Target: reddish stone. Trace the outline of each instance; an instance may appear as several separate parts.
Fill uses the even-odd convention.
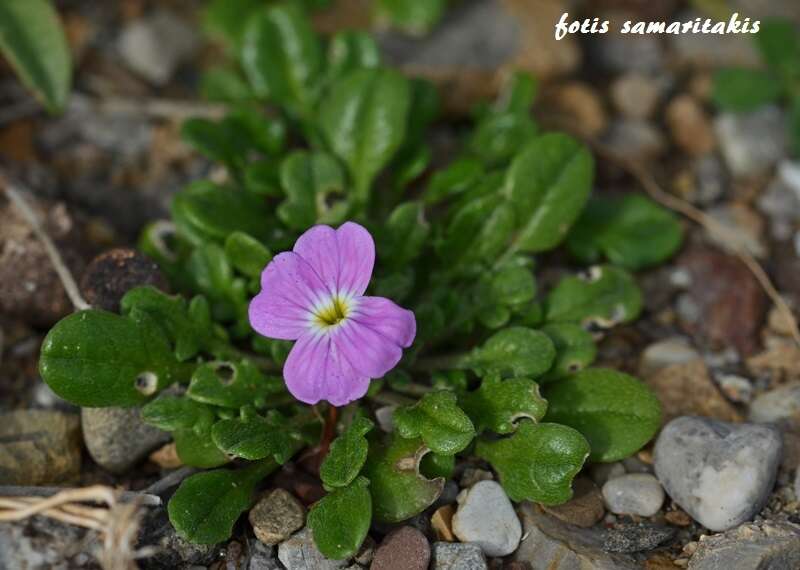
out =
[[[430,546],[426,537],[418,530],[410,526],[404,526],[389,533],[380,544],[375,553],[370,570],[427,570],[430,560]]]
[[[756,279],[745,265],[735,257],[707,247],[698,247],[688,250],[679,260],[678,265],[685,267],[692,276],[688,296],[698,309],[698,318],[692,322],[682,322],[682,326],[690,334],[717,349],[733,346],[743,355],[751,355],[758,347],[758,335],[766,310],[766,296]]]

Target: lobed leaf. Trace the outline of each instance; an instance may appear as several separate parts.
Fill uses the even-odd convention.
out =
[[[187,396],[197,401],[221,407],[238,409],[244,406],[251,405],[263,407],[276,395],[284,392],[284,383],[280,377],[270,377],[263,374],[258,367],[246,359],[238,362],[218,361],[207,362],[197,367],[192,376],[187,392]]]
[[[529,419],[537,423],[544,417],[548,403],[540,396],[538,383],[526,378],[517,378],[502,380],[498,375],[484,377],[478,390],[462,394],[460,400],[464,409],[475,425],[478,433],[488,430],[500,434],[507,434],[515,431],[517,422],[522,419]]]
[[[556,355],[552,368],[538,380],[543,384],[571,375],[584,369],[595,360],[597,353],[597,347],[591,333],[574,323],[551,323],[540,328],[552,341],[555,347]]]
[[[450,391],[438,391],[425,394],[416,404],[396,409],[393,418],[396,431],[402,437],[411,439],[421,437],[426,446],[434,452],[443,455],[453,455],[465,449],[475,436],[475,428],[467,415],[458,407],[456,395]]]
[[[320,468],[320,478],[326,488],[345,487],[354,481],[360,472],[366,460],[368,451],[368,443],[365,435],[371,431],[374,426],[373,422],[363,417],[355,419],[345,432],[334,440],[331,444],[329,451]]]

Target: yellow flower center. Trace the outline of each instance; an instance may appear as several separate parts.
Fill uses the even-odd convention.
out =
[[[328,304],[316,312],[314,316],[318,325],[323,326],[332,326],[336,325],[346,318],[350,310],[346,300],[334,295]]]

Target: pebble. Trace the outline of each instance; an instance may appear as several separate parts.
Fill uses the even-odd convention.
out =
[[[787,240],[791,238],[794,223],[800,218],[800,162],[795,161],[783,160],[778,166],[776,174],[767,187],[757,198],[756,203],[759,210],[770,218],[770,231],[772,236],[779,240]]]
[[[723,157],[734,176],[743,178],[761,175],[786,157],[788,148],[784,114],[776,106],[767,106],[749,113],[722,113],[716,117],[714,127]]]
[[[749,421],[759,423],[774,423],[783,428],[794,429],[800,429],[800,382],[794,382],[789,384],[776,388],[758,396],[750,405]]]
[[[601,135],[608,126],[608,118],[602,100],[597,93],[591,86],[579,81],[570,81],[555,88],[545,96],[545,104],[552,107],[560,114],[559,118],[577,132],[589,137],[595,137]]]
[[[287,570],[335,570],[348,567],[348,560],[329,560],[319,551],[314,543],[311,529],[305,528],[278,546],[278,558]]]
[[[752,424],[734,424],[700,417],[680,417],[673,420],[663,428],[655,444],[654,457],[656,475],[669,496],[684,510],[702,525],[714,531],[722,531],[734,527],[751,518],[762,509],[772,489],[781,457],[782,442],[779,431],[771,426]]]
[[[589,468],[589,474],[596,485],[602,486],[608,481],[616,477],[620,477],[626,473],[624,465],[620,462],[614,462],[612,463],[602,463],[592,464]]]
[[[753,385],[748,379],[738,375],[732,374],[723,374],[715,375],[716,380],[721,392],[730,400],[740,403],[747,403],[751,401],[753,396]]]
[[[642,160],[650,160],[663,154],[667,147],[666,141],[660,130],[649,122],[629,119],[617,119],[612,122],[603,138],[603,142],[614,152],[631,159]]]
[[[724,397],[714,383],[703,360],[697,359],[686,363],[670,365],[649,376],[645,376],[645,381],[654,391],[661,404],[664,421],[683,415],[693,415],[706,416],[728,421],[736,421],[741,419],[741,415]]]
[[[151,452],[171,440],[169,433],[144,423],[140,417],[138,408],[107,407],[105,408],[81,408],[81,420],[85,444],[93,460],[103,468],[113,473],[123,473],[144,458]]]
[[[673,527],[648,524],[638,524],[634,523],[616,526],[608,531],[603,542],[603,549],[609,552],[626,553],[649,551],[661,545],[675,537],[677,529]]]
[[[0,414],[0,485],[39,485],[72,482],[79,476],[81,463],[81,448],[80,423],[77,415],[54,411],[34,410],[19,410]]]
[[[725,167],[719,157],[715,154],[710,154],[696,159],[692,164],[692,171],[694,178],[694,192],[692,196],[692,201],[700,205],[706,206],[714,203],[722,198],[729,183],[728,177]]]
[[[403,526],[389,533],[383,540],[375,552],[370,570],[427,570],[431,556],[431,550],[427,538],[418,530],[409,526]]]
[[[375,411],[375,417],[381,430],[387,433],[393,432],[394,430],[393,414],[397,406],[390,405],[378,408]]]
[[[655,36],[645,36],[613,34],[588,36],[591,46],[587,51],[588,55],[604,70],[614,73],[627,73],[632,72],[646,74],[663,70],[664,60],[664,54],[661,40]],[[611,20],[624,20],[624,18],[611,18]],[[600,16],[601,21],[607,16]],[[621,21],[617,21],[618,25],[621,26]]]
[[[269,545],[275,545],[290,537],[294,533],[305,525],[305,509],[295,496],[283,489],[278,488],[273,490],[259,500],[251,510],[248,517],[257,538],[262,542]]]
[[[800,568],[800,526],[788,522],[772,521],[763,521],[752,524],[746,524],[724,533],[711,536],[702,536],[688,566],[690,570],[729,570],[737,568],[770,569],[779,570]]]
[[[755,67],[761,64],[761,59],[756,50],[749,34],[682,34],[669,34],[667,40],[676,64],[693,68],[713,68],[734,66]],[[706,18],[706,14],[690,10],[680,14],[679,22],[687,22],[699,17]],[[731,7],[731,12],[736,11]]]
[[[492,472],[482,469],[471,467],[466,467],[459,481],[461,489],[471,487],[478,482],[488,480],[493,480],[494,476]]]
[[[639,365],[639,374],[643,377],[648,377],[661,369],[674,364],[683,364],[700,358],[698,351],[693,348],[685,337],[671,337],[648,345],[642,353]]]
[[[654,80],[639,73],[629,73],[618,78],[611,84],[610,91],[611,100],[619,112],[627,118],[636,119],[646,119],[651,117],[660,100],[660,90]]]
[[[487,562],[482,550],[478,545],[466,543],[435,542],[432,546],[431,557],[431,570],[488,570]]]
[[[454,542],[456,538],[452,530],[452,518],[455,512],[455,510],[452,505],[444,505],[436,510],[431,517],[431,527],[439,541]]]
[[[604,551],[602,547],[605,539],[605,531],[597,528],[583,529],[560,521],[545,514],[531,503],[525,502],[520,505],[519,509],[524,529],[524,537],[517,551],[513,555],[511,559],[529,564],[532,570],[629,570],[640,569],[641,565],[629,557]]]
[[[760,216],[746,205],[738,203],[728,203],[709,208],[706,212],[715,222],[728,230],[723,232],[707,229],[706,233],[710,241],[722,249],[734,254],[739,251],[744,250],[756,257],[763,258],[768,252],[764,240],[764,224]]]
[[[150,285],[162,290],[167,290],[168,283],[155,262],[140,252],[129,248],[115,248],[99,255],[90,262],[82,276],[80,287],[85,299],[92,307],[112,312],[120,312],[120,300],[129,290],[136,287]]]
[[[277,560],[274,547],[265,544],[257,540],[255,540],[250,543],[249,559],[246,570],[281,570],[281,566]]]
[[[602,493],[607,509],[616,514],[627,514],[648,517],[655,515],[660,509],[664,500],[664,491],[656,478],[650,474],[640,473],[630,473],[607,482],[602,489]]]
[[[543,506],[542,508],[549,514],[564,522],[584,528],[591,527],[602,519],[605,513],[602,494],[597,486],[588,477],[577,477],[573,482],[573,496],[569,501],[563,504],[554,506]]]
[[[42,516],[19,522],[0,522],[0,569],[7,570],[67,570],[76,567],[75,545],[87,539],[85,530],[79,527],[65,524]]]
[[[488,556],[505,556],[513,552],[519,544],[522,532],[521,525],[512,505],[501,485],[494,481],[485,480],[477,483],[462,492],[458,499],[459,506],[452,520],[452,528],[455,535],[463,542],[470,542],[478,544]]]
[[[191,56],[198,44],[198,37],[194,29],[174,14],[166,10],[157,10],[151,15],[127,24],[120,33],[117,44],[120,55],[127,66],[155,85],[162,86],[168,83],[174,72],[180,64]]]
[[[715,135],[709,118],[698,102],[690,95],[683,94],[676,97],[669,103],[665,112],[666,122],[673,140],[677,146],[687,154],[694,157],[700,157],[711,153],[716,145]]]

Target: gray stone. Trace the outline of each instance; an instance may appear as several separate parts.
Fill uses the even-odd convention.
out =
[[[650,474],[640,473],[630,473],[606,482],[602,489],[603,498],[608,509],[615,514],[628,514],[649,517],[655,515],[660,509],[664,500],[664,491],[656,478]]]
[[[82,408],[81,415],[85,444],[91,456],[98,465],[114,473],[123,473],[157,448],[170,441],[171,437],[169,433],[144,423],[140,417],[139,408],[107,407],[109,408]]]
[[[617,33],[590,36],[591,47],[588,51],[589,57],[602,68],[613,73],[620,73],[633,72],[645,74],[664,70],[664,53],[661,40],[655,36],[639,35],[625,35]]]
[[[55,411],[34,410],[19,410],[0,414],[0,485],[39,485],[69,482],[79,477],[81,461],[80,424],[78,416]]]
[[[381,430],[385,432],[390,433],[394,431],[393,415],[397,406],[390,405],[381,407],[375,410],[375,417]]]
[[[772,236],[781,241],[790,239],[795,221],[800,219],[800,162],[784,160],[778,166],[776,175],[767,187],[765,191],[761,193],[757,200],[758,209],[770,218],[769,230]]]
[[[519,510],[523,522],[524,536],[517,551],[513,555],[513,560],[528,563],[532,570],[630,570],[639,569],[640,565],[629,557],[604,551],[605,532],[596,528],[584,529],[564,523],[546,515],[531,503],[525,502],[520,505]]]
[[[612,463],[598,463],[594,464],[589,467],[589,474],[592,479],[597,485],[602,486],[608,481],[616,477],[619,477],[626,474],[625,466],[620,462],[614,462]]]
[[[767,251],[762,235],[762,226],[760,218],[750,209],[740,204],[725,203],[710,208],[705,211],[715,223],[706,233],[710,241],[724,250],[734,253],[740,251],[745,251],[758,258],[762,258],[766,255]],[[726,229],[725,233],[715,231],[716,226],[720,226]]]
[[[431,557],[431,570],[488,570],[487,562],[482,550],[478,545],[467,543],[434,542],[432,546]]]
[[[190,56],[198,45],[198,37],[193,28],[169,11],[160,9],[145,18],[131,22],[121,32],[118,41],[118,51],[128,67],[155,85],[163,85],[167,83],[178,66]]]
[[[247,570],[283,570],[277,559],[274,547],[266,544],[258,540],[254,540],[250,542],[249,559],[247,565]]]
[[[753,400],[750,406],[749,420],[758,423],[774,423],[783,428],[800,428],[800,382],[795,382],[774,389],[762,394]]]
[[[212,563],[219,553],[218,545],[206,545],[193,543],[179,536],[167,516],[166,510],[162,508],[148,510],[144,518],[137,548],[154,547],[156,553],[147,561],[161,568],[176,568],[185,565],[206,565]]]
[[[452,520],[452,530],[461,541],[474,543],[480,546],[487,556],[505,556],[517,549],[522,533],[521,524],[508,497],[500,484],[490,480],[484,480],[463,491],[458,499],[459,506]]]
[[[763,174],[787,156],[788,144],[785,125],[786,118],[782,111],[775,106],[766,106],[749,113],[721,113],[715,120],[714,127],[723,157],[729,168],[736,177],[749,177]]]
[[[750,34],[706,34],[682,33],[680,34],[669,34],[667,39],[672,49],[672,54],[679,65],[692,66],[702,68],[736,66],[754,67],[761,64],[761,59],[756,50]],[[695,11],[685,11],[677,20],[687,22],[699,17],[704,19],[709,16]],[[731,12],[742,11],[731,9]],[[749,7],[745,12],[751,11]],[[746,0],[751,4],[751,0]]]
[[[763,521],[758,523],[744,525],[724,533],[711,536],[701,536],[698,547],[689,562],[688,569],[693,570],[720,570],[745,569],[784,570],[800,568],[800,526],[787,522]]]
[[[659,129],[649,122],[629,119],[618,119],[612,122],[603,138],[605,144],[617,154],[633,159],[646,160],[654,158],[662,154],[667,147],[666,139]]]
[[[90,545],[84,545],[87,531],[79,527],[68,525],[42,517],[36,517],[25,521],[10,523],[6,522],[0,523],[0,570],[70,570],[78,566],[79,558],[86,558],[82,551]]]
[[[770,425],[736,424],[698,417],[683,416],[670,421],[660,433],[654,449],[654,462],[656,475],[667,493],[680,507],[701,524],[714,531],[723,531],[738,525],[751,518],[762,509],[772,488],[781,459],[782,443],[779,431]]]
[[[676,364],[682,364],[700,358],[700,354],[690,345],[688,340],[683,337],[670,337],[651,344],[643,351],[639,366],[639,371],[642,376],[646,378],[650,376],[659,370],[668,366]]]
[[[305,509],[298,499],[284,489],[277,488],[259,500],[249,513],[249,520],[253,528],[254,533],[259,540],[265,544],[274,545],[287,539],[295,532],[303,527],[305,523]]]
[[[676,527],[647,524],[634,524],[621,525],[610,529],[606,534],[603,545],[603,549],[609,552],[626,553],[642,552],[651,550],[674,538],[677,533]]]
[[[692,163],[692,171],[695,181],[695,191],[691,197],[694,202],[701,205],[709,205],[721,199],[729,182],[726,170],[722,162],[718,156],[714,154],[711,154],[698,158]]]
[[[311,529],[305,528],[289,539],[281,543],[278,547],[278,558],[287,570],[334,570],[347,567],[350,563],[346,560],[330,560],[323,556],[314,543]]]
[[[632,119],[647,119],[652,115],[659,101],[661,94],[659,87],[653,79],[638,73],[629,73],[615,80],[610,87],[610,94],[612,101],[621,114]]]

